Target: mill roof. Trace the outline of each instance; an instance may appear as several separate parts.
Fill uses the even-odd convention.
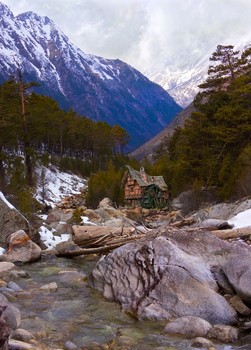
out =
[[[140,187],[144,187],[149,186],[154,184],[158,186],[162,191],[167,191],[167,185],[164,180],[163,176],[155,176],[149,175],[145,172],[144,168],[141,168],[140,171],[138,171],[134,169],[127,165],[127,168],[131,178],[137,181],[137,182]]]

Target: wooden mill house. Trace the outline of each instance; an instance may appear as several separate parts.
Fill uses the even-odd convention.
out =
[[[123,180],[125,199],[125,203],[127,206],[134,207],[140,206],[144,208],[163,208],[168,205],[168,201],[169,195],[167,186],[162,176],[154,176],[148,175],[142,166],[139,171],[136,170],[127,165],[127,170],[125,173]]]

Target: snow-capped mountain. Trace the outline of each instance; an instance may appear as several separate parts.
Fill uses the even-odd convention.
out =
[[[41,17],[31,12],[26,12],[15,17],[8,7],[0,2],[0,84],[17,72],[17,66],[21,67],[24,73],[24,79],[28,81],[38,81],[42,85],[35,91],[52,97],[58,101],[60,106],[66,109],[71,108],[79,114],[89,117],[95,120],[103,120],[113,125],[118,124],[125,128],[131,136],[131,149],[141,145],[163,129],[181,109],[169,94],[161,87],[147,78],[134,68],[119,60],[107,59],[84,53],[73,44],[69,40],[48,17]]]
[[[208,75],[208,69],[210,64],[212,64],[209,59],[217,47],[213,47],[210,52],[200,57],[196,56],[188,57],[186,64],[181,67],[176,66],[175,64],[166,66],[158,72],[148,71],[144,72],[150,79],[163,87],[174,99],[178,104],[184,108],[188,106],[193,100],[195,96],[199,91],[198,85],[205,81]],[[226,39],[226,42],[231,45],[234,45],[235,49],[241,53],[245,48],[245,47],[251,43],[251,32],[244,37],[240,40],[236,40],[235,42]]]
[[[208,59],[203,61],[194,66],[195,65],[188,66],[186,69],[182,70],[176,67],[172,69],[169,67],[167,67],[160,72],[150,76],[150,79],[163,87],[174,99],[178,104],[184,108],[190,104],[199,90],[198,85],[205,80],[207,76],[208,66]]]

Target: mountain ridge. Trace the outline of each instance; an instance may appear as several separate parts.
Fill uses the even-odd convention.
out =
[[[191,57],[187,57],[187,61],[185,66],[179,67],[174,64],[165,66],[158,70],[146,71],[143,73],[153,81],[157,83],[163,87],[175,100],[182,108],[186,108],[193,100],[196,95],[199,91],[198,85],[205,81],[208,75],[208,71],[210,64],[209,58],[216,48],[216,46],[211,48],[208,53],[201,56],[195,55],[191,55]],[[242,52],[250,44],[251,30],[248,34],[239,40],[228,40],[226,37],[225,43],[235,46],[235,50]]]
[[[165,140],[166,139],[171,137],[177,127],[182,127],[187,119],[188,119],[195,110],[195,108],[192,102],[188,107],[181,111],[169,124],[169,125],[151,139],[137,149],[130,153],[130,157],[140,161],[146,158],[150,161],[154,160],[153,159],[154,152],[158,149]]]
[[[154,136],[166,126],[181,109],[181,108],[165,90],[131,66],[117,59],[108,59],[84,53],[72,43],[64,33],[47,17],[42,17],[31,11],[20,14],[15,17],[8,7],[0,2],[0,12],[1,16],[0,25],[0,83],[6,80],[17,70],[18,64],[24,72],[26,79],[39,82],[41,85],[36,92],[52,97],[65,109],[74,109],[77,113],[98,121],[105,121],[112,125],[119,124],[128,131],[132,138],[130,145],[131,150],[136,148]]]

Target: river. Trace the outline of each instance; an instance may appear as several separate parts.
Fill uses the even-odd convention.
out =
[[[64,349],[64,344],[69,341],[84,349],[99,349],[99,344],[105,346],[100,348],[123,350],[184,350],[193,349],[188,339],[161,334],[165,324],[158,322],[138,321],[121,311],[118,304],[105,300],[101,294],[89,286],[88,278],[80,275],[84,273],[87,277],[98,259],[93,256],[70,259],[62,258],[47,258],[35,263],[24,265],[20,268],[29,274],[30,278],[15,280],[28,293],[17,298],[13,303],[21,310],[22,321],[20,327],[29,331],[49,349]],[[53,292],[43,291],[39,287],[52,282],[57,282],[58,290]],[[218,350],[237,350],[237,346],[217,344],[214,346]]]

